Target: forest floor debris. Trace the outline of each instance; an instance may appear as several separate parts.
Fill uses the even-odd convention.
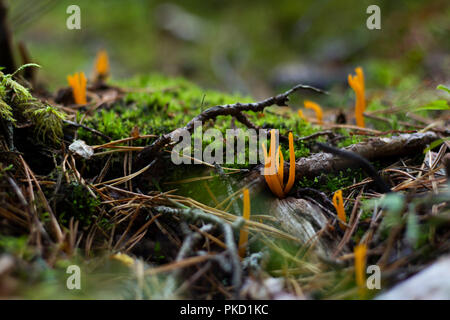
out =
[[[321,299],[362,298],[355,276],[354,249],[359,245],[365,245],[367,265],[378,265],[382,271],[382,291],[386,290],[435,260],[450,249],[448,163],[448,111],[432,110],[440,122],[432,126],[413,119],[396,129],[377,128],[371,121],[368,128],[330,122],[328,113],[320,126],[300,118],[295,110],[286,118],[276,113],[288,104],[288,97],[301,89],[312,89],[302,85],[257,103],[215,92],[209,93],[208,108],[193,108],[202,90],[185,81],[147,78],[112,87],[88,86],[88,102],[83,106],[53,96],[50,100],[59,102],[50,107],[43,97],[33,96],[13,78],[3,74],[2,100],[9,106],[2,117],[2,136],[0,142],[0,276],[3,280],[0,292],[5,297],[13,296],[28,297],[24,282],[36,287],[47,285],[42,279],[48,271],[54,278],[64,279],[65,267],[76,263],[91,274],[91,285],[76,297],[95,297],[101,294],[94,286],[109,273],[108,286],[125,288],[112,295],[129,298],[193,298],[198,299],[278,297]],[[223,129],[235,125],[233,118],[245,128],[280,129],[281,152],[286,152],[289,132],[294,134],[295,184],[282,201],[271,194],[261,175],[262,166],[246,165],[224,167],[212,164],[174,166],[169,159],[172,145],[171,134],[180,128],[192,131],[194,120],[202,120],[205,125]],[[346,150],[369,162],[370,169],[360,170],[360,163],[338,152],[332,154],[318,151],[315,146],[325,142],[337,150]],[[342,190],[347,221],[340,221],[331,200],[336,190]],[[250,189],[252,209],[249,219],[241,218],[243,189]],[[237,244],[239,231],[243,229],[249,232],[246,257],[239,257]],[[55,297],[65,291],[63,282],[48,290],[48,297]],[[392,190],[381,190],[372,182],[379,178]],[[283,165],[286,181],[291,167],[286,160]],[[369,291],[365,298],[372,298],[380,292]],[[105,90],[115,91],[115,95],[105,95]],[[145,83],[143,88],[129,83]],[[53,122],[43,122],[42,114]]]

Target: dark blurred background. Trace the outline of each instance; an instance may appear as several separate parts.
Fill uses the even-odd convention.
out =
[[[221,0],[160,1],[140,0],[127,1],[117,0],[13,0],[9,2],[9,20],[13,33],[14,44],[23,41],[33,60],[43,66],[38,77],[52,89],[65,85],[67,75],[76,71],[91,72],[97,50],[104,48],[109,52],[113,80],[144,73],[159,72],[170,75],[181,75],[206,87],[239,92],[261,97],[295,83],[305,83],[328,89],[334,85],[346,85],[346,75],[358,65],[363,66],[372,85],[383,87],[393,86],[414,88],[421,84],[428,85],[448,80],[450,43],[449,39],[450,19],[449,0],[420,1],[416,0],[378,1],[306,0],[265,0],[261,1]],[[81,30],[66,29],[67,7],[75,3],[81,7]],[[381,30],[368,30],[366,26],[367,6],[377,4],[381,9]]]

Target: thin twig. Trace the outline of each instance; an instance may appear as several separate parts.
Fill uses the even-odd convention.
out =
[[[111,138],[108,136],[95,129],[89,127],[82,124],[78,123],[68,120],[63,120],[63,122],[71,126],[72,126],[85,129],[86,130],[104,138],[108,140],[109,141],[111,141]]]

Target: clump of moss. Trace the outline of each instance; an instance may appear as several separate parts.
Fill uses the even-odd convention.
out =
[[[35,129],[37,133],[37,137],[43,141],[47,140],[54,143],[59,142],[63,134],[62,127],[62,120],[66,117],[63,113],[33,97],[28,89],[13,79],[16,74],[27,67],[38,67],[38,65],[32,64],[28,64],[21,67],[12,74],[5,74],[0,71],[0,118],[12,124],[16,124],[18,119],[29,120],[35,125]]]
[[[35,104],[30,104],[29,108],[24,111],[24,113],[35,125],[35,130],[38,136],[44,141],[47,139],[54,142],[58,142],[63,135],[62,125],[62,121],[65,117],[64,113],[49,105],[44,104],[40,103],[33,103]]]
[[[6,92],[5,87],[1,86],[0,87],[0,118],[1,118],[10,122],[15,123],[16,120],[13,117],[12,108],[3,100],[5,95],[6,95],[5,90]]]
[[[156,74],[139,76],[126,80],[118,81],[113,84],[129,90],[123,100],[116,103],[108,109],[96,113],[91,117],[86,119],[84,123],[108,135],[113,139],[119,139],[129,136],[134,126],[138,126],[141,134],[154,134],[158,135],[166,133],[183,126],[194,117],[208,108],[217,105],[229,104],[239,102],[245,103],[255,101],[251,97],[234,94],[229,94],[213,90],[206,90],[182,78],[169,78]],[[321,130],[312,126],[298,117],[285,117],[272,112],[277,107],[269,107],[265,113],[248,112],[249,119],[256,125],[263,128],[273,128],[278,129],[286,136],[288,131],[292,130],[295,136],[305,136]],[[218,117],[211,125],[224,132],[230,125],[231,117]],[[99,142],[95,136],[83,129],[79,129],[79,136],[89,144],[92,139],[93,144]],[[244,126],[235,120],[235,126],[239,128]]]
[[[114,139],[119,139],[130,136],[131,129],[137,126],[141,134],[151,134],[160,135],[171,131],[184,125],[203,110],[214,105],[233,103],[238,101],[246,102],[251,100],[239,95],[227,94],[212,90],[205,90],[190,82],[181,78],[169,78],[159,75],[144,75],[113,83],[121,87],[128,89],[129,93],[127,93],[122,101],[116,103],[108,109],[96,113],[84,122],[88,126],[95,128]],[[100,142],[98,137],[83,129],[79,129],[79,137],[89,144],[95,144]],[[230,120],[218,119],[215,126],[217,128],[223,127]],[[145,145],[149,141],[136,141],[135,145]]]
[[[67,225],[71,217],[79,221],[82,226],[88,226],[97,218],[97,208],[100,204],[100,200],[93,197],[86,189],[86,187],[74,182],[63,186],[61,191],[61,195],[58,200],[57,205],[58,219],[62,224]]]
[[[28,238],[25,236],[16,237],[1,235],[0,238],[0,253],[4,252],[15,255],[20,258],[26,259],[30,257],[32,253],[28,246]]]
[[[327,193],[331,193],[360,181],[364,179],[364,172],[360,169],[355,169],[347,168],[346,170],[342,170],[338,172],[334,173],[330,173],[322,174],[318,176],[313,179],[309,179],[304,177],[298,181],[300,187],[308,187],[317,189]]]

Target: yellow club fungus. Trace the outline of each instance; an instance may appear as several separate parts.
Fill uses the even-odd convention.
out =
[[[342,194],[342,190],[339,190],[335,192],[333,196],[333,203],[338,215],[338,217],[342,222],[346,222],[346,216],[345,211]],[[342,223],[340,223],[340,227],[343,229],[345,229],[345,225]]]
[[[289,171],[289,177],[286,185],[284,187],[284,161],[280,146],[275,152],[275,130],[271,129],[271,136],[270,147],[268,155],[264,143],[262,146],[264,153],[265,163],[264,172],[264,176],[267,183],[272,192],[279,198],[284,198],[292,188],[295,181],[295,156],[293,140],[293,136],[290,131],[288,139],[289,141],[290,164]]]
[[[311,109],[315,111],[316,117],[319,124],[323,124],[323,113],[322,108],[318,104],[311,101],[306,100],[304,103],[305,108]]]
[[[348,76],[348,82],[349,84],[355,92],[356,97],[355,108],[355,117],[357,126],[365,128],[364,116],[363,115],[366,107],[365,94],[364,74],[361,67],[357,67],[355,70],[356,74],[354,77],[350,73]]]
[[[87,81],[84,73],[80,72],[75,74],[71,76],[71,75],[67,76],[67,79],[69,84],[72,89],[73,97],[75,101],[76,104],[85,104],[87,103],[86,94],[86,87]]]
[[[364,244],[358,244],[354,249],[354,261],[356,282],[359,290],[358,290],[360,298],[364,298],[366,290],[365,276],[366,272],[366,264],[367,246]]]
[[[240,232],[239,243],[239,256],[242,258],[246,257],[245,256],[246,248],[248,240],[248,231],[243,228],[242,228]],[[249,191],[247,188],[243,190],[243,217],[247,222],[250,218],[250,200]]]
[[[97,54],[96,62],[95,65],[95,69],[96,79],[105,79],[109,74],[109,61],[107,53],[105,50],[100,50]]]

